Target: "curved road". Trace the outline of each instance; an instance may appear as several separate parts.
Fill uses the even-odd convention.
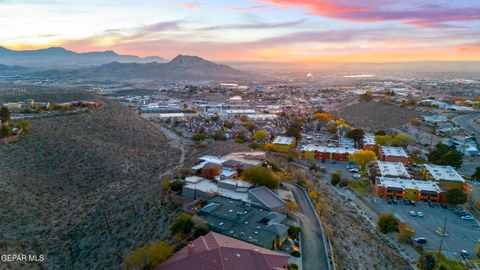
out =
[[[480,118],[480,113],[472,113],[474,114],[469,114],[456,117],[452,120],[457,124],[460,125],[463,129],[470,133],[477,138],[477,142],[480,142],[480,128],[477,127],[473,125],[473,120],[476,119]]]
[[[301,234],[302,262],[304,270],[330,270],[327,252],[324,244],[326,242],[323,236],[320,223],[317,218],[316,213],[309,201],[309,199],[305,193],[298,187],[294,185],[288,185],[292,191],[299,208],[299,212],[297,215],[300,222],[301,230]]]

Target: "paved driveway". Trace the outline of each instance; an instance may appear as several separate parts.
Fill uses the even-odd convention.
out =
[[[301,230],[301,238],[303,266],[303,270],[325,270],[329,268],[326,250],[324,246],[324,241],[319,222],[316,217],[314,209],[311,206],[308,201],[309,199],[301,189],[293,185],[289,185],[292,189],[294,196],[299,208],[298,218],[300,222]]]

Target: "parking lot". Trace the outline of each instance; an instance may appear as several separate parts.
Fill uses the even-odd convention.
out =
[[[442,250],[459,256],[461,250],[467,250],[474,259],[476,256],[476,246],[480,239],[480,227],[476,221],[465,221],[455,214],[451,208],[447,209],[442,208],[438,204],[433,207],[429,207],[427,203],[423,202],[417,202],[415,206],[408,205],[404,205],[403,201],[399,201],[398,204],[387,204],[385,199],[375,198],[372,204],[381,214],[388,213],[395,213],[401,217],[408,225],[415,229],[415,237],[426,237],[427,243],[422,245],[426,251],[439,249],[440,242],[442,238],[436,231],[439,227],[443,228],[446,216],[446,231],[447,235],[442,246]],[[416,212],[422,212],[425,217],[413,217],[408,213],[412,210]]]

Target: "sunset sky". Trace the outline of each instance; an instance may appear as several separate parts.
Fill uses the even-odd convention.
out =
[[[193,2],[175,1],[120,0],[114,1],[92,0],[0,0],[0,45],[12,49],[33,49],[60,46],[77,52],[111,50],[124,54],[133,54],[141,56],[157,55],[166,58],[171,58],[178,54],[191,54],[218,61],[262,61],[303,63],[357,61],[371,61],[480,60],[480,0],[371,0],[367,1],[349,0],[275,0],[197,1]]]

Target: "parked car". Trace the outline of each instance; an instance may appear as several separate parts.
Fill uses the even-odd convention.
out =
[[[398,204],[397,200],[396,199],[392,199],[392,203],[396,205]]]
[[[410,211],[409,214],[414,217],[418,215],[417,214],[415,211]]]
[[[416,239],[415,237],[415,242],[418,244],[425,244],[427,243],[427,239],[423,237],[417,237]]]
[[[415,206],[416,204],[416,202],[412,200],[410,201],[410,205]]]
[[[472,215],[463,215],[465,216],[461,216],[461,219],[465,221],[473,221],[474,219]]]
[[[471,258],[470,254],[465,250],[461,250],[460,254],[463,259],[466,260],[470,260]]]
[[[407,199],[405,199],[404,202],[405,205],[409,205],[410,203],[411,202]]]
[[[442,208],[447,209],[448,208],[447,204],[443,204],[442,202],[441,206]]]
[[[388,199],[386,200],[387,204],[392,204],[393,203],[392,199]]]
[[[467,214],[466,210],[460,209],[456,208],[458,209],[455,209],[453,210],[455,214],[459,216]]]
[[[424,217],[424,216],[423,212],[417,212],[417,216],[420,217]]]
[[[351,171],[349,172],[353,173],[357,173],[360,172],[356,169],[354,168],[349,170]]]
[[[357,173],[353,173],[355,174],[352,174],[352,178],[355,179],[361,179],[361,175]]]
[[[428,206],[431,207],[435,207],[435,206],[432,202],[428,202]]]

